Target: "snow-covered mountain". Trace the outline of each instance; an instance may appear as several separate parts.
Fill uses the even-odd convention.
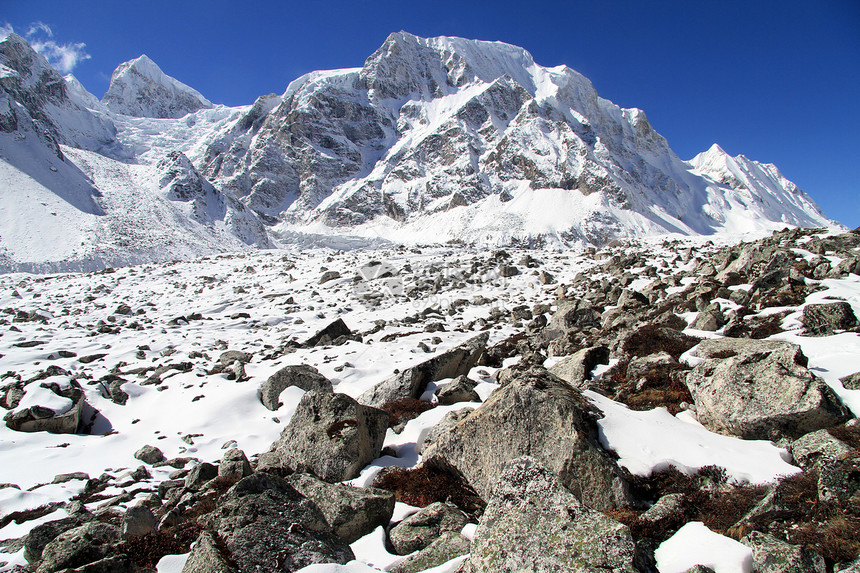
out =
[[[147,56],[119,65],[101,102],[72,77],[65,80],[14,34],[2,42],[2,120],[0,175],[4,206],[0,266],[80,261],[82,266],[180,257],[252,246],[264,247],[301,237],[353,236],[409,243],[459,241],[496,244],[543,242],[601,244],[614,238],[671,233],[692,235],[832,225],[812,200],[771,166],[728,156],[717,146],[687,163],[679,158],[638,109],[623,109],[599,96],[589,80],[568,67],[540,67],[526,50],[506,44],[444,37],[425,39],[402,32],[392,34],[361,68],[313,72],[293,81],[282,95],[264,95],[251,105],[232,108],[214,105],[197,91],[166,75]],[[163,187],[150,170],[177,160],[198,192],[193,202]],[[48,218],[58,234],[52,250],[45,249],[39,235],[16,221]],[[56,199],[84,193],[92,203]],[[62,241],[62,229],[68,225],[73,241]],[[52,177],[61,169],[74,174]]]

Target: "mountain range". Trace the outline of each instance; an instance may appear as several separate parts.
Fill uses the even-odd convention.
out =
[[[565,66],[541,67],[525,49],[502,43],[447,37],[421,38],[401,31],[390,35],[361,68],[311,72],[291,82],[282,95],[263,95],[250,105],[234,107],[213,104],[196,90],[167,75],[146,55],[120,65],[100,101],[71,76],[63,77],[21,37],[11,33],[0,47],[0,270],[80,270],[293,244],[441,243],[599,245],[618,238],[671,233],[698,235],[768,231],[788,226],[811,227],[833,226],[813,200],[771,165],[729,155],[716,145],[687,162],[678,157],[639,109],[623,109],[600,96],[587,78]]]

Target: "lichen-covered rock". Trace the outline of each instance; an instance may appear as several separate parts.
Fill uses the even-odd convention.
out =
[[[428,546],[444,532],[460,532],[468,522],[468,518],[462,511],[452,504],[439,502],[435,502],[409,516],[393,527],[389,533],[389,539],[396,553],[400,555],[404,555],[421,550]]]
[[[819,467],[818,489],[819,497],[824,500],[835,500],[841,502],[848,502],[860,493],[860,453],[856,453],[837,460],[833,460]]]
[[[345,563],[353,559],[354,555],[346,543],[333,533],[324,516],[314,502],[302,495],[282,478],[263,472],[258,472],[239,481],[224,494],[215,510],[205,518],[205,524],[215,532],[226,545],[229,559],[236,564],[239,571],[254,571],[258,573],[280,573],[294,571],[315,563]]]
[[[390,569],[390,573],[417,573],[438,566],[455,558],[469,553],[471,541],[458,532],[447,531],[443,533],[429,545],[415,554],[402,561]]]
[[[803,547],[789,544],[773,536],[758,531],[754,531],[739,541],[752,549],[754,566],[757,573],[824,573],[826,568],[824,559],[819,555]]]
[[[227,557],[223,555],[216,541],[210,532],[203,531],[194,544],[188,557],[182,569],[182,573],[237,573],[237,569],[231,564]]]
[[[272,450],[283,465],[296,470],[307,470],[325,481],[338,482],[354,478],[371,461],[380,455],[389,419],[387,412],[361,404],[345,394],[312,392],[305,394],[286,428],[282,432],[281,437],[273,444]]]
[[[828,461],[835,460],[851,452],[852,448],[843,442],[834,437],[826,430],[819,430],[805,435],[792,442],[788,449],[797,464],[804,468],[809,468],[822,461]]]
[[[815,376],[807,367],[807,360],[798,346],[783,342],[768,342],[740,339],[715,339],[702,342],[695,352],[700,357],[709,357],[693,369],[687,377],[687,385],[696,405],[698,420],[709,429],[747,439],[777,439],[783,436],[798,437],[806,433],[838,424],[847,417],[847,411],[836,395],[823,380]]]
[[[601,510],[630,503],[627,485],[615,463],[599,445],[594,419],[598,414],[582,395],[565,382],[540,367],[516,375],[509,383],[495,391],[482,405],[437,438],[423,453],[424,463],[450,467],[460,472],[482,497],[489,495],[491,485],[507,463],[526,454],[559,476],[563,484],[588,505]]]
[[[423,439],[416,446],[416,453],[422,453],[443,434],[468,416],[475,409],[470,407],[466,407],[461,409],[449,411],[443,417],[437,424],[433,426]]]
[[[314,502],[323,514],[335,533],[349,544],[372,532],[376,527],[388,525],[394,510],[396,496],[391,492],[375,488],[360,488],[345,484],[331,484],[307,474],[296,473],[285,478],[297,491]]]
[[[362,394],[357,398],[360,403],[376,407],[380,407],[389,402],[405,398],[419,398],[429,382],[466,375],[477,362],[486,347],[489,335],[485,333],[471,339],[454,349],[434,357],[418,365],[411,367],[380,383]]]
[[[275,411],[282,405],[279,401],[279,396],[287,387],[294,386],[306,391],[333,392],[332,382],[318,372],[316,368],[305,364],[286,366],[271,376],[261,385],[259,393],[262,404],[269,410]]]
[[[42,551],[42,560],[37,570],[38,573],[53,573],[64,569],[80,567],[113,556],[121,535],[120,529],[108,524],[97,522],[90,522],[80,526],[61,533],[44,547]]]
[[[635,545],[627,527],[584,505],[562,485],[555,474],[539,465],[535,459],[521,458],[511,462],[499,476],[493,485],[488,505],[477,529],[471,547],[471,555],[463,570],[472,573],[495,573],[499,571],[571,572],[597,571],[634,572]]]
[[[858,326],[858,320],[849,303],[841,301],[836,302],[806,305],[803,309],[801,321],[805,328],[805,334],[813,336],[824,336],[833,334],[837,330],[842,330]]]

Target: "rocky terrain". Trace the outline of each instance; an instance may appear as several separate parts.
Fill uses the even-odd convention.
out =
[[[787,226],[834,227],[810,197],[782,175],[776,166],[729,155],[717,145],[686,162],[677,156],[639,108],[624,109],[601,97],[588,79],[566,66],[543,68],[524,49],[507,44],[445,37],[423,38],[402,32],[391,34],[360,68],[313,72],[292,81],[281,95],[265,95],[242,107],[215,105],[194,89],[167,75],[145,55],[117,66],[106,94],[99,100],[73,77],[62,77],[17,34],[0,40],[0,272],[96,271],[102,268],[300,244],[322,246],[461,242],[481,246],[603,246],[614,239],[673,234],[688,236],[773,231]]]
[[[0,438],[0,570],[51,572],[144,571],[226,572],[507,571],[856,571],[860,566],[860,336],[860,233],[786,229],[752,242],[735,243],[726,238],[644,239],[566,251],[512,248],[489,250],[460,245],[338,251],[332,249],[265,251],[75,274],[0,276],[0,405],[6,410]]]

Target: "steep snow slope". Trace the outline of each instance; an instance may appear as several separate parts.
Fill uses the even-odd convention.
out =
[[[107,108],[115,113],[139,117],[170,118],[179,118],[203,108],[209,108],[214,105],[195,90],[167,75],[146,55],[142,55],[136,59],[123,63],[113,72],[108,90],[100,102]]]

